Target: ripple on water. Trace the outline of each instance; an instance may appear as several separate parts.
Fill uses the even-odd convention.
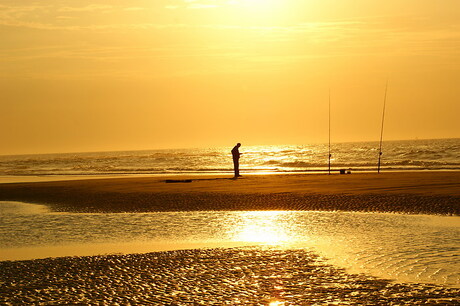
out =
[[[5,249],[25,248],[29,246],[51,250],[77,244],[96,249],[94,254],[158,251],[158,245],[174,248],[184,248],[184,244],[205,246],[234,246],[240,243],[246,245],[279,245],[286,248],[307,247],[330,259],[331,263],[357,273],[363,272],[382,277],[395,279],[402,282],[425,282],[460,287],[460,217],[366,213],[289,211],[255,212],[197,212],[93,214],[53,213],[43,206],[19,203],[3,202],[0,206],[0,245]],[[133,247],[134,243],[142,245],[142,249]],[[89,254],[76,252],[67,255]],[[23,250],[32,256],[30,249]],[[111,245],[110,249],[105,249],[104,245]]]

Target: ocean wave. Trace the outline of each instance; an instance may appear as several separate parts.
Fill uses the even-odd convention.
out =
[[[431,167],[448,167],[448,168],[460,166],[460,162],[455,162],[423,160],[412,160],[408,159],[396,161],[389,161],[382,159],[381,161],[382,165],[389,167],[390,166],[394,167],[401,166],[413,166],[430,168]],[[273,166],[283,168],[299,168],[322,167],[328,167],[328,161],[315,162],[305,161],[293,161],[285,162],[277,160],[269,160],[262,163],[265,165]],[[332,161],[332,165],[336,167],[361,167],[372,166],[377,163],[377,159],[369,161],[370,160],[364,161]]]
[[[224,174],[233,173],[233,169],[186,169],[168,170],[148,169],[140,171],[131,170],[105,171],[94,171],[90,172],[86,171],[10,171],[6,172],[0,171],[0,175],[7,176],[71,176],[75,175],[77,176],[112,175],[157,175],[180,174]],[[292,169],[269,168],[265,169],[257,168],[250,168],[240,169],[240,173],[281,173],[298,173],[321,172],[329,171],[327,167],[312,168],[300,169],[296,168]],[[381,166],[381,171],[419,171],[423,170],[438,171],[460,171],[460,167],[433,167],[429,168],[423,167],[405,167]],[[339,171],[339,169],[345,169],[354,172],[363,172],[376,171],[377,165],[372,166],[354,167],[344,167],[332,166],[331,171]]]
[[[6,156],[0,156],[0,175],[49,175],[72,174],[80,175],[107,174],[133,174],[194,173],[227,173],[232,171],[233,167],[229,148],[212,148],[208,149],[153,150],[133,151],[53,154]],[[397,170],[458,170],[460,166],[460,139],[450,139],[446,140],[418,141],[405,141],[385,142],[381,161],[382,169]],[[240,167],[242,171],[259,172],[269,171],[274,172],[295,172],[324,171],[328,166],[328,146],[323,144],[299,146],[248,146],[241,150],[243,154]],[[378,147],[375,142],[355,143],[333,144],[331,167],[335,169],[353,169],[361,171],[376,169],[378,160]]]

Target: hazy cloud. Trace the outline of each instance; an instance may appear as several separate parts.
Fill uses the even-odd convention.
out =
[[[55,18],[65,20],[75,19],[75,17],[71,16],[58,16]]]
[[[73,42],[74,35],[59,33],[63,44],[70,47],[37,49],[33,47],[40,47],[40,40],[33,39],[29,48],[18,53],[17,46],[25,45],[13,35],[9,35],[7,43],[0,46],[0,55],[3,61],[16,63],[44,59],[63,59],[74,61],[84,60],[103,63],[109,62],[126,63],[134,59],[145,59],[153,61],[160,59],[200,58],[204,61],[211,61],[215,58],[221,58],[226,65],[237,61],[277,65],[300,63],[309,59],[341,57],[345,56],[354,57],[382,55],[428,55],[455,56],[460,51],[460,21],[446,25],[441,21],[434,22],[429,19],[408,16],[398,17],[399,22],[395,22],[389,17],[362,18],[324,22],[305,22],[287,25],[261,26],[225,23],[218,24],[182,23],[163,23],[159,20],[152,22],[148,19],[123,19],[127,23],[116,23],[119,19],[101,17],[97,20],[98,24],[83,23],[80,17],[97,12],[114,11],[131,16],[137,11],[148,9],[138,6],[119,6],[92,4],[79,7],[65,7],[45,5],[17,6],[0,5],[0,27],[10,27],[48,31],[43,33],[31,32],[34,37],[57,37],[53,31],[81,31],[90,42],[88,46],[76,46]],[[186,8],[205,9],[228,3],[224,1],[185,0],[187,1],[169,1],[169,9]],[[135,42],[136,48],[122,46],[123,40],[132,33],[155,39],[155,43],[161,48],[153,48],[151,39]],[[109,33],[120,41],[120,46],[105,44],[96,39],[99,33]],[[208,38],[204,47],[201,40],[194,41],[195,35]]]
[[[138,11],[145,10],[145,8],[141,7],[128,7],[123,9],[126,11]]]
[[[219,7],[225,5],[223,4],[227,4],[228,1],[210,0],[170,0],[168,4],[164,6],[164,8],[169,9],[210,9]]]
[[[214,8],[218,7],[216,5],[208,4],[203,4],[195,3],[197,4],[192,4],[187,7],[190,9],[207,9]]]
[[[89,5],[81,7],[62,7],[57,10],[57,11],[64,12],[79,12],[98,11],[107,11],[113,9],[113,6],[109,5],[92,4],[90,5]]]

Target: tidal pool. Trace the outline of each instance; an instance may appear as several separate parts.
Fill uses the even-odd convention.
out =
[[[267,245],[283,248],[306,248],[317,252],[334,265],[345,268],[352,273],[365,273],[402,282],[413,282],[432,283],[456,287],[460,287],[460,217],[346,212],[277,211],[173,212],[143,213],[52,213],[46,206],[14,202],[0,202],[0,260],[17,260],[64,256],[96,255],[118,253],[137,253],[181,249]]]

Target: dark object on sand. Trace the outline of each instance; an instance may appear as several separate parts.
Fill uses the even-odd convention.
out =
[[[191,179],[179,180],[167,179],[169,180],[165,180],[165,183],[191,183],[192,181]]]

